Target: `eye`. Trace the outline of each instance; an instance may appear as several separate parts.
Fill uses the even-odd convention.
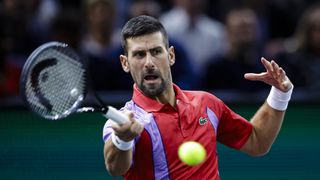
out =
[[[139,58],[140,59],[144,57],[145,57],[146,53],[143,51],[138,51],[134,53],[133,52],[133,57]]]
[[[154,56],[158,55],[162,53],[162,49],[160,48],[156,48],[151,50],[151,54]]]

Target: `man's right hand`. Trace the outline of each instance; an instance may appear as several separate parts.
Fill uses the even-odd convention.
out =
[[[112,127],[116,136],[117,136],[122,140],[128,142],[132,140],[137,136],[141,134],[144,128],[143,124],[142,124],[134,119],[134,114],[131,112],[126,112],[129,118],[129,121],[124,124],[120,125],[115,123],[112,125]]]

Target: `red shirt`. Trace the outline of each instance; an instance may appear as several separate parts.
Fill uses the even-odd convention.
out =
[[[141,135],[135,139],[135,144],[132,165],[128,172],[124,175],[125,179],[220,179],[218,169],[218,161],[216,145],[217,141],[232,148],[240,149],[251,134],[252,130],[252,125],[242,117],[231,110],[219,99],[213,95],[205,92],[197,91],[184,91],[175,85],[174,86],[177,102],[176,109],[168,104],[162,104],[146,96],[135,86],[132,101],[127,102],[123,109],[133,111],[136,119],[145,125],[145,128]],[[186,141],[196,141],[200,143],[205,147],[207,154],[205,161],[199,165],[195,166],[188,166],[184,164],[179,160],[177,152],[179,145]],[[112,131],[110,124],[111,121],[107,121],[104,130],[104,141],[108,139]]]

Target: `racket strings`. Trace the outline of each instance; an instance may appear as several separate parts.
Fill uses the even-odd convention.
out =
[[[37,57],[35,64],[37,64],[45,60],[50,60],[52,59],[56,61],[55,65],[44,68],[39,74],[38,77],[34,77],[38,80],[38,87],[34,87],[34,86],[31,82],[32,77],[28,78],[30,78],[26,92],[30,95],[28,100],[33,106],[32,108],[39,113],[45,116],[48,116],[54,119],[56,119],[70,114],[73,109],[78,106],[78,103],[84,98],[85,90],[85,70],[83,64],[79,60],[78,56],[64,48],[49,48]],[[49,102],[48,104],[44,103],[44,99]]]

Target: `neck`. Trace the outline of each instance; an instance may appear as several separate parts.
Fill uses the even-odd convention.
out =
[[[161,94],[158,96],[154,97],[155,100],[160,103],[165,104],[169,104],[173,107],[175,108],[176,106],[176,98],[173,86],[171,83],[166,90]]]

